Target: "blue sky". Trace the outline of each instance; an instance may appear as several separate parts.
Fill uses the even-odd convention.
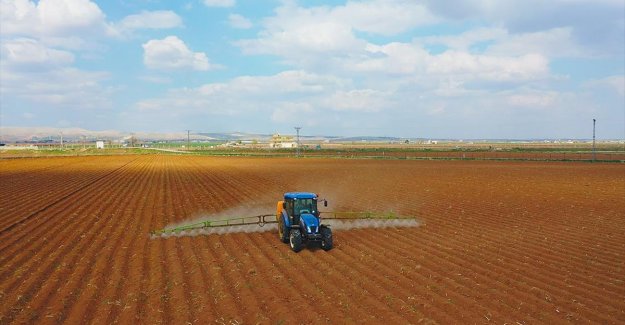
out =
[[[555,0],[551,1],[439,0],[298,1],[206,0],[187,1],[127,0],[95,1],[81,0],[0,0],[0,123],[6,127],[74,127],[96,130],[175,132],[190,129],[196,132],[229,132],[292,133],[293,126],[302,126],[304,135],[365,135],[434,138],[591,138],[593,117],[597,119],[598,138],[625,139],[625,0]]]

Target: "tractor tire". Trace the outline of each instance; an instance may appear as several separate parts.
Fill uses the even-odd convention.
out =
[[[330,228],[326,227],[322,227],[320,230],[322,236],[321,247],[324,251],[328,251],[332,249],[333,247],[333,241],[332,232]]]
[[[301,251],[303,245],[301,233],[299,229],[292,229],[290,232],[290,236],[289,240],[291,249],[295,252],[297,252]]]
[[[278,224],[278,233],[280,240],[284,243],[289,243],[289,237],[290,233],[289,229],[285,226],[284,221],[281,217],[280,220],[280,222]]]

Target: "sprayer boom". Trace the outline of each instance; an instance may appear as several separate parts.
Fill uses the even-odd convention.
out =
[[[192,224],[157,230],[151,232],[152,235],[170,234],[176,234],[183,231],[199,229],[221,227],[235,226],[252,225],[256,224],[261,227],[269,223],[276,223],[275,216],[276,215],[271,214],[243,217],[234,217],[218,220],[207,220]]]
[[[262,227],[266,224],[274,224],[279,222],[275,214],[263,214],[261,215],[242,217],[234,217],[217,220],[206,220],[191,224],[151,231],[151,235],[160,235],[177,234],[185,231],[210,228],[235,226],[256,225]],[[392,212],[386,213],[378,213],[365,211],[363,212],[349,212],[325,211],[320,213],[324,220],[347,220],[376,219],[386,220],[395,219],[412,219],[409,217],[401,217]]]

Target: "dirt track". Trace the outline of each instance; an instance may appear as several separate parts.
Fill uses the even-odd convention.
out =
[[[149,323],[322,323],[428,323],[545,323],[588,322],[612,324],[625,323],[625,164],[461,161],[391,161],[379,160],[220,158],[152,155],[148,156],[82,157],[0,160],[0,323],[44,322]],[[283,191],[314,191],[329,199],[331,210],[380,210],[415,216],[425,224],[417,228],[336,230],[333,251],[307,250],[295,254],[271,232],[149,239],[148,232],[166,225],[228,210],[271,212]]]

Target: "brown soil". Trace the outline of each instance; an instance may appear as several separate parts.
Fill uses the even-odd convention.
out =
[[[47,158],[0,160],[0,323],[216,323],[522,323],[625,323],[625,164],[542,162],[223,158],[149,155],[143,156]],[[389,211],[417,217],[423,224],[416,228],[335,230],[335,248],[328,252],[312,248],[295,254],[271,232],[150,239],[149,230],[231,209],[257,211],[260,205],[270,213],[284,191],[313,191],[330,200],[329,210]]]

